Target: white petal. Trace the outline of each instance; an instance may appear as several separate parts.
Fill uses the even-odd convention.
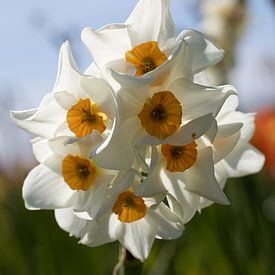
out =
[[[71,52],[70,47],[68,42],[64,42],[66,43],[63,43],[60,50],[59,59],[59,65],[57,77],[55,85],[53,90],[54,92],[61,91],[65,91],[69,93],[74,94],[76,97],[80,87],[80,81],[83,76],[80,72],[75,62]]]
[[[41,164],[34,168],[28,175],[25,180],[23,187],[23,197],[25,201],[25,204],[28,209],[47,209],[64,208],[71,207],[76,201],[76,194],[73,190],[69,188],[67,184],[64,182],[62,177],[45,166]]]
[[[245,141],[241,140],[240,140],[237,145],[231,153],[226,157],[225,162],[226,167],[228,171],[230,177],[238,177],[247,175],[259,172],[262,168],[264,164],[265,159],[264,155],[260,152],[254,147]]]
[[[236,133],[243,127],[243,123],[230,123],[226,124],[222,124],[218,126],[218,130],[216,138],[223,138],[228,137]]]
[[[225,114],[218,119],[220,123],[224,124],[227,123],[242,123],[243,125],[242,129],[241,130],[241,138],[247,141],[249,141],[252,137],[254,133],[255,129],[255,122],[254,124],[255,117],[255,113],[245,113],[233,111],[232,111]]]
[[[214,165],[213,160],[212,151],[211,147],[205,147],[204,149],[198,150],[197,160],[193,166],[185,171],[182,175],[184,179],[185,187],[186,189],[199,195],[221,204],[228,204],[229,202],[226,196],[223,192],[218,183],[215,177],[214,170]]]
[[[48,144],[52,152],[59,155],[66,156],[67,154],[78,155],[80,154],[79,144],[75,142],[76,143],[71,143],[71,139],[67,137],[58,137],[48,141]],[[72,140],[75,140],[73,137]]]
[[[197,210],[199,205],[200,197],[197,195],[184,189],[185,184],[182,181],[180,174],[176,173],[170,173],[166,170],[162,170],[161,176],[163,183],[167,189],[169,193],[167,197],[168,202],[171,209],[181,220],[183,223],[187,223],[193,217]]]
[[[219,120],[219,117],[227,113],[231,113],[231,112],[236,110],[239,104],[239,100],[237,95],[233,95],[229,97],[228,97],[222,107],[217,117]]]
[[[183,119],[186,120],[192,119],[211,113],[216,117],[226,99],[231,95],[237,94],[235,88],[229,85],[224,86],[212,87],[203,86],[193,83],[188,80],[184,78],[179,78],[170,85],[169,89],[176,97],[180,101],[182,105],[183,113]]]
[[[215,176],[217,180],[217,181],[222,189],[223,189],[229,176],[228,173],[228,172],[224,164],[224,161],[220,161],[219,163],[215,164],[214,168],[215,170]],[[203,208],[205,208],[213,204],[213,201],[211,201],[203,197],[200,197],[200,204],[198,208],[199,210]]]
[[[89,198],[83,198],[86,200],[83,200],[83,205],[79,211],[85,211],[85,209],[93,220],[96,216],[98,211],[108,198],[108,188],[111,184],[114,176],[113,175],[103,174],[101,173],[94,181],[89,193]]]
[[[95,62],[98,67],[102,68],[109,62],[113,60],[121,59],[125,59],[125,53],[132,48],[131,47],[130,40],[128,36],[127,27],[125,24],[112,24],[106,26],[96,31],[92,30],[94,29],[86,28],[83,30],[81,35],[83,43],[84,43],[92,55]]]
[[[153,145],[164,144],[183,145],[191,143],[194,139],[194,138],[197,139],[207,132],[207,130],[211,127],[213,119],[212,115],[211,114],[207,114],[207,115],[200,117],[197,118],[180,127],[176,133],[165,139],[161,140],[152,136],[147,135],[142,137],[139,142],[143,142],[147,144]]]
[[[152,151],[150,168],[148,172],[148,175],[143,181],[137,188],[135,192],[137,196],[146,197],[151,197],[157,194],[162,193],[166,191],[166,188],[164,187],[160,178],[160,171],[162,167],[163,163],[162,159],[158,157],[158,153],[155,147],[152,147]]]
[[[110,118],[110,114],[109,108],[112,110],[115,106],[113,95],[112,91],[108,84],[101,78],[90,78],[86,77],[81,79],[81,88],[85,91],[85,95],[86,97],[90,97],[92,101],[96,103],[97,107],[102,111],[105,112]]]
[[[121,87],[132,87],[136,88],[141,87],[152,84],[155,78],[155,77],[158,73],[163,71],[165,67],[163,66],[167,64],[163,64],[154,70],[150,72],[139,77],[133,76],[135,75],[129,74],[126,70],[126,73],[117,71],[111,67],[109,71],[107,69],[107,73],[119,83]]]
[[[122,122],[123,121],[128,118],[133,116],[137,116],[137,115],[141,110],[146,100],[146,98],[150,97],[149,91],[148,87],[140,86],[138,87],[128,87],[124,88],[124,87],[118,91],[116,97],[119,111],[119,115]]]
[[[114,79],[123,87],[131,88],[134,87],[137,89],[143,86],[150,85],[155,88],[159,90],[167,90],[167,88],[171,82],[180,77],[184,77],[190,80],[193,80],[192,70],[191,72],[190,68],[190,63],[192,63],[193,54],[192,50],[187,43],[183,40],[175,45],[175,49],[165,62],[155,69],[141,76],[135,77],[133,73],[129,73],[129,70],[116,70],[113,65],[109,72]]]
[[[116,240],[115,231],[119,224],[119,220],[118,222],[117,218],[112,215],[107,216],[107,214],[102,221],[98,223],[94,221],[90,221],[88,222],[87,231],[86,235],[80,240],[80,243],[87,245],[91,247],[94,247],[102,245],[106,243],[112,242]]]
[[[102,216],[109,212],[117,198],[118,195],[123,192],[128,190],[129,187],[133,184],[136,171],[132,169],[129,169],[129,170],[122,172],[119,173],[113,182],[111,186],[110,185],[107,191],[108,191],[107,198],[102,206],[98,211],[96,214],[95,219],[101,220]]]
[[[148,213],[148,219],[150,215],[154,220],[153,222],[157,225],[157,238],[162,239],[170,239],[168,240],[179,238],[181,235],[184,227],[179,218],[174,214],[171,211],[164,203],[161,203],[157,208],[157,209]]]
[[[171,17],[169,9],[170,1],[168,0],[140,0],[137,4],[135,8],[128,19],[127,18],[126,24],[132,25],[130,26],[128,31],[133,47],[145,42],[150,41],[157,41],[161,48],[165,47],[167,40],[175,38],[176,33],[175,26]]]
[[[177,40],[179,40],[183,39],[194,49],[195,53],[194,52],[193,69],[193,73],[197,73],[209,67],[214,65],[223,59],[224,53],[224,52],[221,47],[214,42],[208,37],[207,37],[201,33],[193,30],[185,30],[187,31],[183,31],[178,37]]]
[[[34,155],[37,161],[41,163],[44,161],[54,153],[52,152],[47,139],[45,139],[38,137],[40,138],[36,138],[31,141]]]
[[[52,171],[60,175],[62,175],[62,162],[64,158],[62,155],[54,154],[53,155],[46,159],[43,163],[43,165],[47,167]]]
[[[205,135],[209,140],[212,144],[215,139],[218,131],[218,129],[217,123],[216,119],[213,119],[212,123],[210,127],[205,134]]]
[[[70,236],[74,236],[78,238],[83,236],[83,234],[87,221],[79,218],[75,215],[72,208],[67,208],[63,209],[56,209],[54,213],[55,213],[55,218],[60,228],[61,228],[65,231],[70,233]]]
[[[53,94],[55,99],[60,106],[61,107],[65,110],[68,110],[72,105],[76,104],[78,100],[77,99],[74,95],[65,91],[59,91],[61,92],[56,92]],[[65,116],[64,119],[65,121]]]
[[[240,133],[238,130],[238,132],[230,136],[229,136],[222,138],[216,138],[214,142],[213,143],[213,151],[214,163],[216,163],[218,162],[227,156],[234,148],[238,142],[240,138]]]
[[[98,165],[104,168],[109,169],[125,170],[130,168],[135,158],[134,149],[132,145],[133,136],[139,128],[139,124],[138,119],[134,117],[127,120],[115,130],[107,146],[103,150],[99,149],[95,154],[91,156]]]
[[[19,127],[28,132],[35,135],[47,138],[52,138],[55,132],[59,125],[63,122],[65,115],[64,109],[59,106],[51,94],[47,94],[43,99],[39,107],[40,108],[23,111],[10,111],[12,121]]]
[[[95,63],[93,62],[85,71],[85,75],[93,76],[94,77],[98,78],[102,77],[101,71],[99,69]]]
[[[117,238],[120,242],[134,257],[142,261],[144,261],[148,256],[156,235],[156,224],[154,228],[148,221],[145,217],[141,219],[131,223],[124,223],[122,230],[117,232]]]
[[[202,71],[194,75],[194,83],[201,85],[208,86],[212,85],[211,84],[211,83],[208,76],[207,71]]]

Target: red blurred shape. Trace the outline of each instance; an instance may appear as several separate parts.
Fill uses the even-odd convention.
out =
[[[265,167],[271,176],[275,178],[275,107],[271,108],[261,109],[256,116],[255,122],[256,126],[256,130],[252,139],[251,143],[261,151],[266,157]]]

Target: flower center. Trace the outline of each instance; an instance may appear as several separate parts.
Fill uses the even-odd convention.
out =
[[[142,125],[149,134],[156,137],[160,139],[164,139],[171,135],[180,127],[182,115],[182,110],[180,102],[176,98],[170,91],[162,91],[154,94],[152,98],[147,99],[144,105],[142,111],[138,115]]]
[[[97,171],[96,167],[90,160],[68,154],[63,160],[62,163],[62,173],[64,180],[69,186],[71,189],[76,190],[81,190],[86,191],[92,184],[97,175]]]
[[[146,73],[151,71],[155,69],[156,67],[152,59],[148,57],[147,57],[143,59],[142,63],[143,71]]]
[[[146,215],[147,209],[143,199],[141,197],[135,196],[133,192],[129,191],[125,191],[125,192],[119,194],[117,199],[112,208],[112,212],[118,215],[118,219],[122,222],[128,223],[136,221],[143,218]]]
[[[163,155],[166,159],[166,169],[171,172],[183,172],[187,169],[191,168],[194,164],[196,162],[197,156],[197,145],[194,140],[193,142],[187,145],[181,146],[177,146],[166,144],[162,145],[161,147],[161,151]]]
[[[92,102],[89,98],[81,99],[67,111],[67,123],[69,128],[76,136],[80,138],[84,137],[89,134],[91,134],[94,129],[102,133],[105,131],[106,127],[103,121],[107,120],[107,116],[103,113],[98,111],[96,104]]]
[[[152,119],[157,121],[165,119],[167,115],[165,110],[163,106],[161,104],[157,104],[159,105],[157,106],[153,109],[151,113],[151,117]]]
[[[126,52],[125,56],[126,58],[126,62],[132,63],[136,68],[136,76],[140,76],[153,70],[158,67],[167,60],[167,56],[162,52],[160,50],[156,41],[148,41],[150,42],[143,43],[135,47],[131,50]]]

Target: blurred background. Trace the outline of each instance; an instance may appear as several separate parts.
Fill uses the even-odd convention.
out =
[[[214,205],[202,211],[188,224],[182,237],[174,241],[156,241],[150,256],[143,266],[142,274],[157,275],[167,274],[200,275],[263,275],[275,275],[275,80],[275,0],[171,0],[171,12],[178,30],[191,28],[203,31],[217,40],[226,51],[225,59],[208,72],[213,83],[218,84],[229,82],[238,88],[240,100],[240,111],[258,112],[256,119],[256,132],[252,141],[266,156],[266,164],[264,170],[259,174],[229,181],[225,189],[232,203],[230,206]],[[62,42],[69,40],[75,57],[82,71],[91,63],[91,58],[80,40],[80,31],[87,26],[97,28],[112,22],[124,22],[138,0],[116,0],[116,6],[113,0],[44,1],[40,0],[12,0],[8,1],[0,0],[0,197],[0,275],[73,275],[110,274],[117,261],[118,247],[117,243],[91,249],[77,244],[77,240],[60,230],[55,222],[52,211],[29,211],[24,208],[21,192],[23,181],[29,170],[36,165],[29,141],[31,137],[15,127],[10,121],[8,109],[21,110],[37,106],[45,94],[50,92],[55,80],[59,48]]]

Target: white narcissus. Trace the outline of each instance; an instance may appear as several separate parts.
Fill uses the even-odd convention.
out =
[[[215,165],[215,171],[221,187],[224,188],[227,179],[234,177],[241,177],[259,172],[263,167],[265,159],[264,155],[253,146],[249,142],[252,137],[255,130],[255,125],[254,121],[255,115],[254,113],[244,113],[236,110],[238,105],[238,97],[232,97],[227,100],[217,117],[218,127],[219,128],[225,125],[233,125],[239,123],[243,124],[239,131],[239,137],[236,141],[232,149],[223,154],[222,158],[218,159]],[[212,146],[219,143],[219,148],[222,149],[224,144],[219,139],[218,135]],[[201,199],[201,208],[206,207],[212,203],[204,199]],[[232,137],[233,134],[227,137],[228,138]]]
[[[193,62],[189,64],[190,70],[193,74],[201,71],[219,62],[223,57],[224,51],[210,39],[198,32],[190,30],[184,31],[176,37],[175,25],[170,15],[169,6],[170,0],[140,0],[128,19],[124,24],[109,24],[96,31],[90,28],[85,28],[82,33],[82,40],[89,50],[97,66],[101,69],[108,67],[112,67],[116,71],[127,75],[133,79],[137,78],[141,81],[146,81],[150,78],[156,78],[160,74],[164,75],[169,73],[169,66],[164,66],[171,61],[178,46],[183,41],[190,47],[194,53],[194,57]]]
[[[95,31],[89,28],[83,30],[82,39],[93,56],[94,62],[84,74],[80,73],[73,59],[68,42],[63,44],[60,51],[58,75],[53,91],[44,97],[39,108],[11,113],[12,119],[19,127],[39,137],[32,141],[34,153],[40,164],[28,174],[23,187],[23,198],[28,209],[55,209],[56,220],[61,228],[80,238],[80,242],[92,247],[117,240],[137,258],[143,261],[148,255],[155,238],[174,239],[182,234],[183,224],[189,221],[196,212],[214,202],[228,204],[228,199],[222,190],[227,178],[246,175],[259,171],[263,165],[264,157],[248,143],[254,130],[254,115],[237,112],[237,92],[231,85],[211,86],[204,70],[220,61],[223,56],[223,50],[203,34],[192,30],[184,31],[176,37],[175,26],[169,12],[169,0],[140,0],[125,24],[111,24]]]
[[[111,169],[127,169],[131,167],[135,159],[135,150],[138,144],[142,143],[154,145],[161,144],[178,144],[182,145],[191,143],[195,137],[196,139],[205,134],[211,127],[214,118],[217,114],[225,101],[229,96],[236,93],[235,89],[231,86],[210,87],[198,85],[185,78],[179,78],[169,83],[164,82],[161,86],[142,86],[130,87],[125,84],[122,89],[116,93],[119,111],[120,123],[113,135],[107,147],[95,158],[103,167]],[[121,150],[125,153],[120,154]]]
[[[55,211],[56,219],[61,228],[69,232],[73,235],[81,238],[80,243],[93,247],[117,240],[135,257],[143,261],[148,257],[152,245],[155,238],[162,239],[173,239],[177,238],[182,234],[183,226],[178,217],[161,201],[164,197],[164,194],[158,194],[154,197],[142,197],[135,195],[138,188],[138,183],[135,183],[135,171],[128,170],[120,182],[113,186],[112,194],[105,202],[95,218],[88,220],[89,216],[85,215],[87,220],[78,218],[83,214],[77,214],[70,209],[61,209]]]
[[[73,59],[68,41],[61,46],[59,61],[59,67],[56,82],[52,92],[46,95],[38,108],[24,111],[11,111],[12,120],[21,128],[35,135],[46,138],[52,138],[60,136],[67,136],[84,137],[96,131],[101,133],[106,137],[110,132],[115,119],[116,105],[110,88],[103,79],[91,76],[86,76],[80,73]]]
[[[181,219],[184,223],[188,222],[198,210],[208,206],[214,202],[226,202],[221,200],[224,196],[221,190],[223,189],[228,178],[247,175],[259,172],[264,164],[264,156],[248,142],[254,131],[254,114],[246,114],[235,111],[238,103],[236,95],[228,98],[226,102],[216,118],[217,122],[216,135],[212,143],[208,142],[209,137],[202,136],[201,138],[194,141],[197,143],[196,154],[194,153],[195,147],[191,144],[185,147],[185,152],[187,159],[182,159],[185,164],[192,164],[192,156],[194,164],[183,172],[172,172],[167,169],[167,162],[170,160],[164,157],[160,148],[158,155],[156,148],[153,152],[152,160],[154,159],[150,172],[140,188],[142,192],[164,192],[165,189],[169,194],[167,199],[171,208]],[[176,200],[182,207],[175,205]]]
[[[81,209],[87,205],[92,205],[92,210],[96,213],[106,196],[106,191],[111,184],[117,173],[100,167],[92,160],[88,158],[89,152],[103,139],[99,134],[84,138],[78,141],[72,140],[72,143],[68,143],[68,138],[60,137],[53,139],[49,141],[41,138],[36,138],[33,142],[33,149],[36,159],[41,163],[30,172],[24,181],[23,190],[23,196],[27,209],[54,209],[71,207],[74,209]]]

